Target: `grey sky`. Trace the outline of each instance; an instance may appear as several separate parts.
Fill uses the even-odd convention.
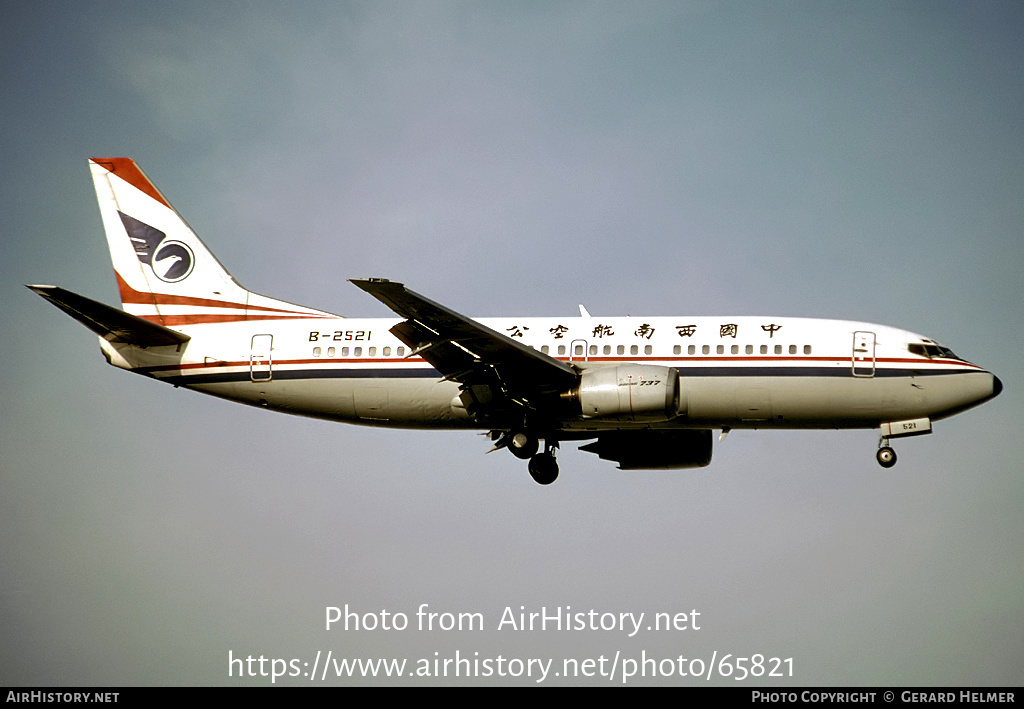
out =
[[[264,684],[227,677],[227,654],[310,659],[318,650],[353,657],[433,658],[433,652],[534,657],[753,655],[793,657],[795,685],[1019,684],[1024,594],[1021,368],[1024,243],[1024,12],[1019,3],[251,3],[31,3],[0,3],[1,146],[8,165],[0,174],[7,366],[0,377],[5,412],[0,430],[0,684]],[[628,473],[566,446],[555,486],[535,486],[522,463],[470,433],[382,431],[268,414],[132,377],[105,365],[91,334],[21,286],[50,282],[114,304],[117,296],[85,159],[104,155],[133,156],[241,283],[256,291],[350,316],[390,314],[345,279],[364,276],[392,277],[460,311],[480,315],[574,314],[580,301],[594,314],[779,314],[868,320],[924,332],[1001,376],[1003,396],[899,445],[900,464],[886,472],[873,461],[876,432],[734,432],[703,471]],[[494,632],[503,608],[567,606],[613,612],[701,611],[702,630],[678,633]],[[480,611],[489,627],[477,633],[323,631],[324,606],[347,604],[364,611]]]

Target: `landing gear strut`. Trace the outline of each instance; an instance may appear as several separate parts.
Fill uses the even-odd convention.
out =
[[[545,440],[545,451],[531,457],[528,467],[530,474],[537,483],[543,485],[549,485],[557,479],[559,470],[554,451],[557,446],[557,441],[551,441]]]
[[[876,458],[879,464],[884,468],[891,468],[897,463],[897,457],[895,451],[889,445],[888,439],[884,437],[880,439],[879,446],[876,454]]]
[[[528,469],[530,474],[536,482],[542,485],[549,485],[557,479],[559,470],[555,455],[555,450],[558,446],[558,440],[545,438],[544,453],[538,453],[539,445],[539,437],[521,430],[510,430],[508,431],[493,431],[489,434],[494,442],[491,451],[506,448],[519,459],[529,460]]]

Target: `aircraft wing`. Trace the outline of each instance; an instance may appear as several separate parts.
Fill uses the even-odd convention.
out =
[[[404,284],[383,279],[352,279],[352,283],[375,297],[406,320],[391,328],[391,332],[448,379],[462,383],[467,387],[488,386],[493,400],[487,403],[474,395],[474,400],[486,407],[500,408],[510,401],[529,406],[531,399],[558,394],[574,385],[578,378],[577,370],[571,366],[494,330],[406,288]]]

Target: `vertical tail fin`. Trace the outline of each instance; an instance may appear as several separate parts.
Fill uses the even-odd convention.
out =
[[[128,158],[92,158],[90,167],[124,311],[168,327],[207,323],[252,320],[335,317],[328,313],[261,296],[240,286],[133,161]]]

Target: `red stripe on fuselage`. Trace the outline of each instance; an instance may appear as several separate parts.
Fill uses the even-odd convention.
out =
[[[698,355],[685,357],[676,356],[662,357],[653,354],[643,359],[621,355],[619,356],[590,356],[586,359],[569,359],[565,357],[556,357],[559,361],[574,362],[633,362],[637,363],[652,362],[670,362],[674,363],[689,362],[695,363],[708,362],[777,362],[784,363],[823,362],[846,366],[851,366],[851,357],[840,357],[802,356],[788,357],[767,355],[763,356],[702,356]],[[964,366],[980,370],[985,370],[980,366],[963,360],[945,360],[905,358],[875,358],[874,363],[879,364],[926,364],[948,366]],[[872,363],[871,359],[863,360],[857,359],[858,366],[866,366]]]
[[[346,365],[353,364],[383,364],[400,365],[404,363],[422,365],[426,362],[421,358],[417,357],[408,359],[398,358],[324,359],[273,360],[271,364],[275,367],[289,365],[328,364]],[[201,362],[178,365],[165,365],[137,368],[132,371],[147,373],[170,371],[182,371],[200,369],[209,370],[219,368],[248,367],[251,363],[249,359],[240,361],[219,361],[211,363]]]
[[[677,357],[659,358],[653,356],[646,359],[620,360],[642,364],[646,363],[687,362],[697,365],[710,362],[733,361],[771,361],[779,364],[780,368],[810,361],[833,363],[837,368],[850,367],[850,358],[808,357],[799,358],[767,357],[704,357],[682,358]],[[382,358],[378,357],[352,358],[338,358],[323,357],[272,361],[272,366],[323,365],[382,364],[399,365],[405,363],[421,364],[425,361],[421,357],[407,358]],[[218,361],[213,363],[199,362],[138,368],[134,371],[147,373],[240,367],[246,367],[250,365],[249,359],[239,361]],[[940,364],[952,367],[966,367],[982,371],[986,371],[980,366],[964,361],[929,362],[925,360],[892,358],[876,360],[878,363],[893,364],[922,364],[927,363]],[[602,358],[602,361],[610,361],[616,358]],[[580,361],[557,358],[563,361]]]

